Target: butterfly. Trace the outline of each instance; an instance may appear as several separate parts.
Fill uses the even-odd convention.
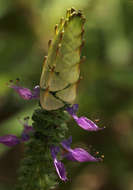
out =
[[[83,28],[84,22],[84,18],[81,12],[72,8],[67,11],[66,17],[65,19],[61,19],[60,24],[55,26],[55,34],[53,40],[49,42],[48,56],[45,56],[43,66],[40,82],[40,88],[41,86],[40,95],[40,102],[43,109],[50,110],[54,110],[58,109],[62,107],[66,104],[72,104],[76,97],[76,93],[77,85],[79,80],[80,74],[81,53],[81,49],[83,45],[83,34],[84,30]]]

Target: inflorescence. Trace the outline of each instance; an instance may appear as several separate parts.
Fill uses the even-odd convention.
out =
[[[76,148],[72,149],[71,147],[72,139],[71,135],[68,139],[64,140],[57,146],[51,146],[50,149],[51,154],[56,171],[59,177],[62,181],[66,181],[67,180],[66,171],[64,165],[61,161],[63,159],[65,158],[71,161],[80,162],[97,162],[102,160],[102,158],[97,158],[88,153],[87,151],[82,148]],[[23,142],[23,143],[29,140],[30,140],[30,134],[34,135],[34,131],[33,127],[28,124],[29,117],[25,117],[27,118],[24,118],[24,121],[20,120],[19,121],[23,126],[24,128],[20,137],[10,134],[3,136],[0,137],[0,143],[1,143],[9,147],[11,147]],[[64,109],[67,111],[81,128],[88,131],[98,131],[103,129],[104,128],[99,128],[94,122],[83,116],[79,118],[76,114],[76,113],[78,109],[78,104],[74,104],[71,106],[66,106],[68,107]],[[19,95],[22,98],[26,100],[37,99],[39,98],[39,88],[38,84],[33,90],[33,93],[30,89],[19,86],[18,86],[12,82],[11,81],[9,87],[14,89]],[[57,160],[58,154],[60,154],[61,160]],[[62,152],[65,150],[65,153]],[[104,155],[100,156],[103,157],[103,156]]]

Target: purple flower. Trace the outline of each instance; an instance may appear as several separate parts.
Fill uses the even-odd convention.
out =
[[[19,95],[20,97],[26,100],[36,99],[39,98],[40,88],[38,85],[34,87],[33,91],[30,90],[30,89],[22,87],[18,85],[15,85],[11,80],[9,85],[8,83],[8,85],[9,87],[14,89]]]
[[[79,148],[71,149],[70,145],[72,142],[72,137],[69,137],[68,139],[61,142],[61,144],[66,151],[68,151],[68,153],[67,153],[63,156],[72,161],[83,162],[97,162],[101,159],[97,158],[96,158],[91,155],[85,150],[81,148]]]
[[[24,141],[28,141],[30,137],[30,135],[29,137],[30,133],[34,131],[33,127],[29,125],[28,124],[29,117],[26,117],[24,120],[24,122],[20,120],[18,121],[23,125],[24,129],[21,135],[21,140]]]
[[[73,104],[73,106],[71,107],[69,107],[66,109],[70,115],[73,115],[71,116],[75,115],[76,111],[77,113],[78,108],[78,104]]]
[[[58,175],[62,181],[66,181],[67,179],[66,175],[66,171],[64,165],[61,161],[57,160],[56,155],[57,157],[58,152],[60,151],[59,147],[53,147],[55,146],[51,147],[51,153],[54,163],[54,165],[56,169],[56,171]]]
[[[99,128],[94,122],[83,116],[82,117],[78,117],[76,114],[76,113],[78,109],[78,104],[75,104],[71,107],[69,107],[66,109],[68,112],[73,118],[77,123],[79,126],[85,130],[90,131],[96,131],[101,130],[104,128]]]
[[[68,139],[61,142],[62,147],[66,150],[67,153],[63,154],[62,156],[63,158],[67,158],[68,160],[80,162],[97,162],[101,160],[101,158],[96,158],[91,155],[85,150],[81,148],[78,148],[72,149],[70,146],[72,142],[72,137],[69,137]],[[64,164],[56,158],[58,153],[60,152],[60,148],[58,147],[53,146],[52,148],[51,146],[51,153],[54,163],[54,165],[56,169],[56,171],[61,180],[66,181],[67,179],[66,175],[66,171],[64,167]]]
[[[17,136],[13,135],[6,135],[1,137],[0,138],[0,143],[1,143],[7,146],[11,147],[16,145],[20,143],[21,141]]]
[[[39,98],[40,94],[40,87],[41,86],[37,85],[33,88],[33,93],[32,97],[35,98]]]
[[[0,143],[1,143],[7,146],[11,147],[16,145],[22,142],[28,141],[30,137],[31,136],[29,136],[32,131],[33,133],[33,129],[31,125],[30,127],[28,124],[28,121],[29,117],[27,117],[26,119],[25,117],[25,122],[23,122],[20,120],[19,120],[21,124],[23,124],[24,129],[21,135],[21,138],[19,138],[16,136],[11,134],[9,135],[1,136],[0,139]]]

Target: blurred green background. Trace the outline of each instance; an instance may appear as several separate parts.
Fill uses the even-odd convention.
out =
[[[60,185],[56,190],[133,190],[133,23],[133,0],[69,0],[65,1],[61,0],[0,0],[0,136],[6,134],[15,134],[20,135],[22,128],[17,119],[32,115],[34,109],[39,104],[35,101],[28,102],[20,99],[16,93],[14,93],[12,89],[8,88],[6,84],[10,79],[14,80],[19,77],[23,86],[32,88],[39,82],[44,55],[47,55],[47,41],[52,38],[54,26],[65,13],[67,8],[75,7],[77,9],[81,9],[86,17],[85,32],[85,45],[83,49],[82,54],[86,56],[86,61],[81,66],[81,71],[83,79],[79,84],[77,102],[80,108],[78,114],[86,116],[93,120],[100,119],[99,126],[106,126],[106,129],[102,131],[89,133],[84,131],[71,120],[69,123],[70,132],[73,136],[73,146],[79,146],[86,147],[92,153],[98,151],[106,156],[103,163],[88,163],[80,164],[68,162],[65,163],[70,181]],[[14,148],[10,149],[4,146],[0,145],[0,190],[12,190],[16,180],[19,163],[23,156],[23,145],[19,145]]]

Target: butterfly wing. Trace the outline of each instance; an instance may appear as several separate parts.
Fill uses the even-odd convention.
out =
[[[64,21],[60,23],[59,27],[57,28],[56,26],[56,30],[54,38],[48,51],[48,56],[44,64],[40,82],[40,87],[43,89],[48,89],[48,93],[42,92],[41,93],[41,99],[40,101],[43,108],[48,110],[57,109],[64,106],[64,102],[68,103],[73,102],[76,97],[76,86],[78,79],[79,81],[80,70],[79,66],[80,62],[80,58],[82,42],[83,42],[82,37],[84,20],[83,22],[82,14],[78,11],[74,11],[73,9],[70,9],[67,13],[67,15]],[[52,92],[54,92],[56,96],[56,97],[52,95]]]

